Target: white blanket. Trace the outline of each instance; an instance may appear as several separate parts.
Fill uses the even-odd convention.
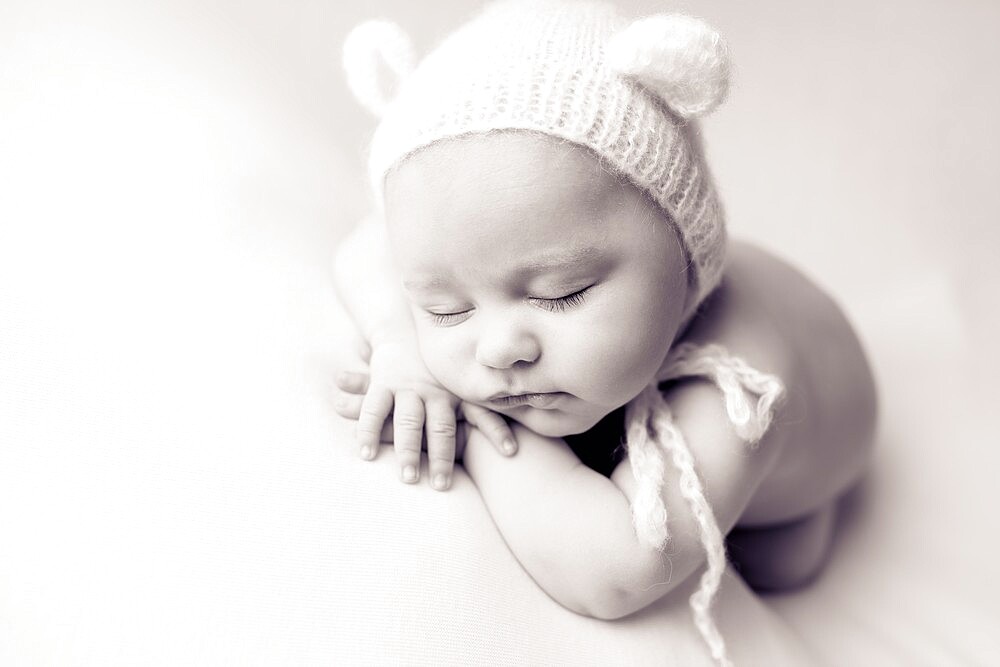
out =
[[[0,470],[0,664],[525,664],[698,664],[705,656],[683,595],[619,623],[577,617],[549,599],[520,567],[501,539],[470,480],[461,472],[448,494],[400,483],[389,448],[375,464],[357,458],[351,428],[331,411],[331,382],[339,351],[348,350],[347,321],[335,304],[328,275],[300,258],[269,256],[269,249],[201,234],[176,237],[175,250],[141,258],[130,247],[77,245],[59,277],[45,288],[38,253],[18,264],[18,284],[35,286],[22,297],[4,290],[3,377]],[[719,605],[721,623],[736,656],[751,662],[796,656],[796,641],[737,578],[729,578]],[[28,235],[37,248],[53,246],[50,239]]]

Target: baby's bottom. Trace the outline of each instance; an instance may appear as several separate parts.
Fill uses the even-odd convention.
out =
[[[755,528],[737,528],[731,531],[727,539],[728,555],[736,570],[753,589],[760,591],[789,589],[809,583],[821,570],[830,551],[837,512],[837,502],[833,501],[823,508],[805,517],[777,525]]]

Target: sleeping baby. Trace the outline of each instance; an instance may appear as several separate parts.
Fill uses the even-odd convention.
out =
[[[514,0],[489,5],[418,63],[403,31],[388,22],[367,22],[351,32],[343,52],[350,85],[357,98],[381,118],[370,147],[369,168],[377,211],[342,242],[336,257],[337,290],[365,340],[366,371],[340,373],[337,411],[356,422],[361,458],[374,459],[382,442],[392,442],[403,482],[419,483],[423,450],[433,488],[448,490],[457,460],[462,462],[512,553],[540,588],[567,609],[599,619],[617,619],[646,607],[698,572],[701,580],[690,600],[696,625],[718,663],[730,661],[710,608],[728,557],[742,576],[757,589],[781,589],[807,582],[822,567],[832,539],[837,499],[860,478],[869,460],[876,413],[874,382],[857,337],[836,304],[797,269],[751,244],[727,240],[723,213],[701,145],[698,120],[723,102],[729,83],[728,52],[719,35],[698,19],[661,14],[629,22],[604,3]]]

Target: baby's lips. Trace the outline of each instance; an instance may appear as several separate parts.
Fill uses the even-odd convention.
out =
[[[490,406],[504,408],[518,407],[526,405],[535,408],[545,409],[550,407],[566,394],[559,392],[547,392],[545,393],[527,393],[512,395],[499,395],[489,399]]]

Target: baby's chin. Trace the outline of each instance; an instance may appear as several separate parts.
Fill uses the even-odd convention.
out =
[[[605,415],[585,416],[570,414],[560,411],[523,407],[503,412],[506,416],[538,434],[546,437],[559,438],[584,433],[594,427]]]

